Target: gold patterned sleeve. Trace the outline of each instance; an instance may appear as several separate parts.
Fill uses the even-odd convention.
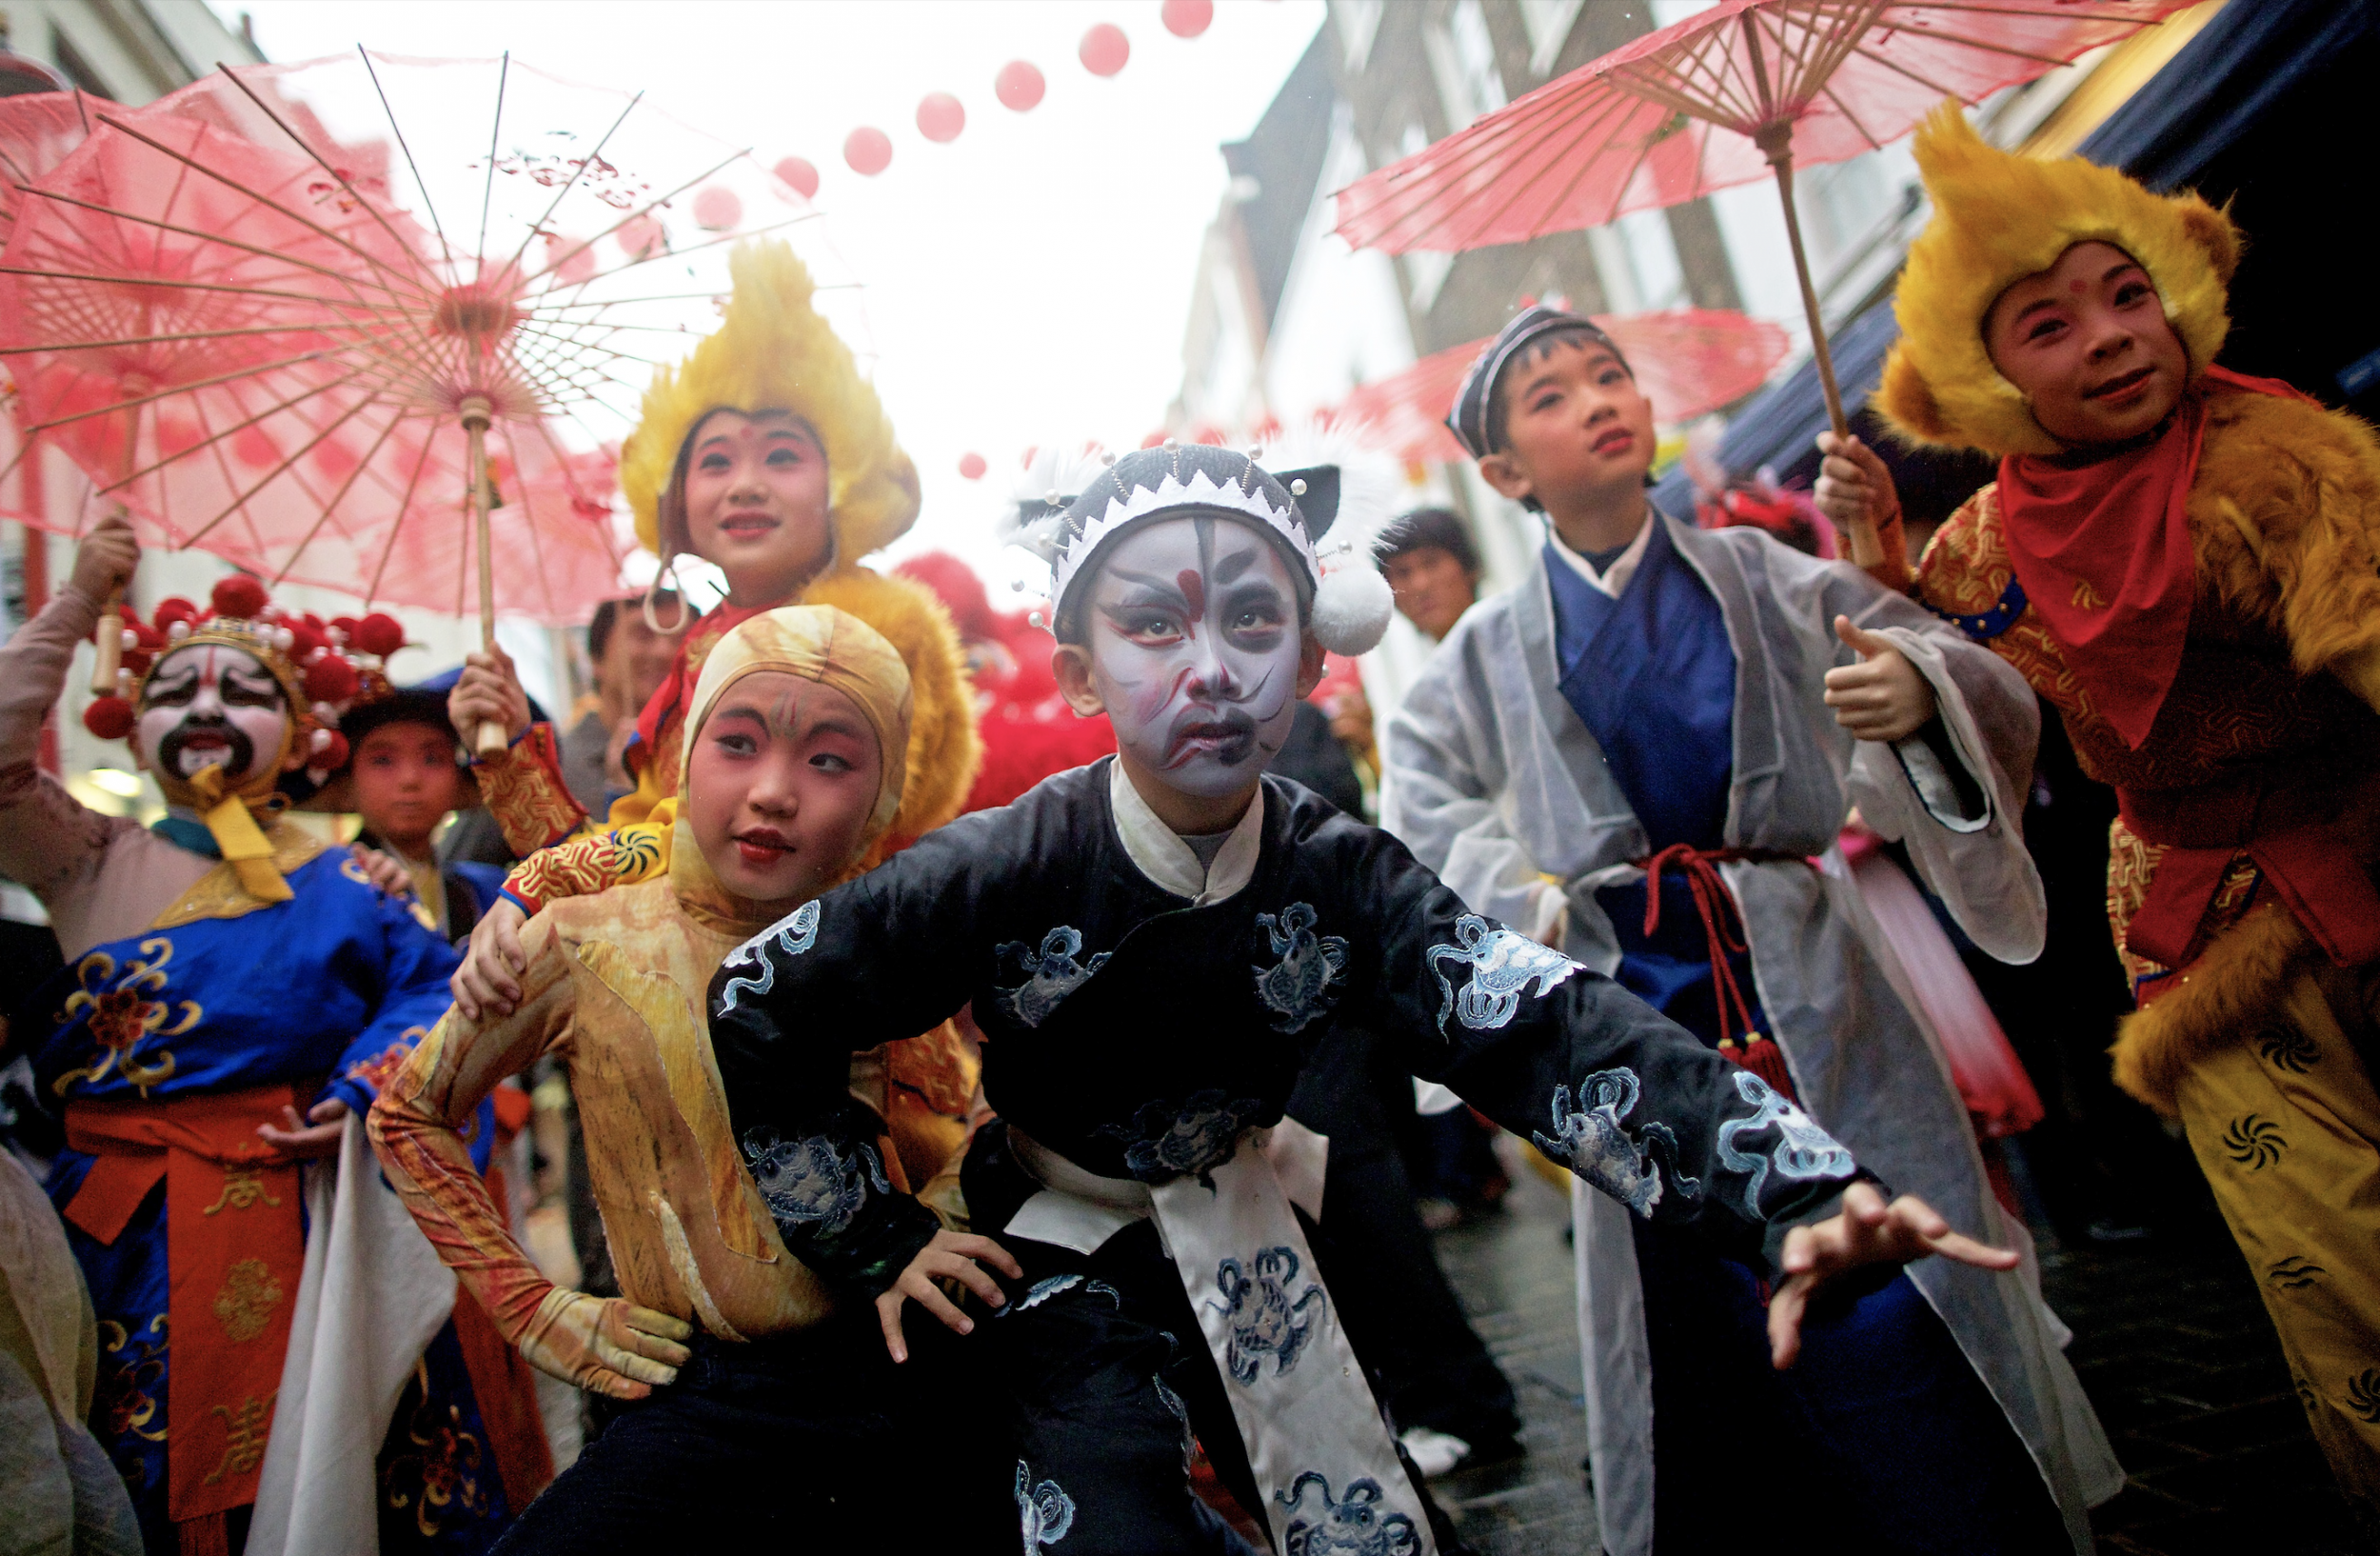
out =
[[[521,1072],[543,1054],[563,1049],[572,1010],[566,951],[546,919],[539,917],[524,928],[521,940],[529,964],[522,979],[524,996],[515,1013],[485,1023],[471,1022],[452,1007],[381,1089],[367,1121],[368,1137],[390,1182],[442,1259],[470,1289],[506,1341],[518,1347],[553,1286],[516,1241],[471,1159],[462,1132],[473,1120],[480,1104],[504,1077]]]
[[[526,857],[587,831],[595,825],[571,794],[561,771],[559,751],[550,724],[532,724],[529,732],[499,753],[474,761],[473,769],[485,804],[498,822],[508,846],[516,856]]]
[[[668,869],[674,802],[669,802],[671,812],[659,823],[619,827],[605,831],[585,833],[532,854],[516,865],[507,876],[503,889],[532,916],[555,899],[594,894],[617,886],[637,884]]]

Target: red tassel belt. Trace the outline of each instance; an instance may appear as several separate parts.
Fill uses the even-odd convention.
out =
[[[169,1513],[176,1522],[204,1518],[253,1502],[303,1268],[304,1244],[298,1167],[257,1136],[255,1128],[311,1098],[290,1084],[162,1100],[75,1102],[65,1110],[67,1143],[97,1159],[63,1214],[102,1245],[112,1245],[157,1182],[166,1181],[170,1371],[168,1391]]]
[[[2167,848],[2125,932],[2126,946],[2132,953],[2170,968],[2185,967],[2199,948],[2200,928],[2234,855],[2245,850],[2300,924],[2336,965],[2349,968],[2380,959],[2380,893],[2336,823],[2346,797],[2334,783],[2297,782],[2261,773],[2182,790],[2117,790],[2120,810],[2129,828],[2143,841]]]
[[[1705,933],[1718,1015],[1720,1050],[1791,1100],[1799,1101],[1779,1046],[1755,1029],[1748,1002],[1733,970],[1733,955],[1749,953],[1740,908],[1716,866],[1727,862],[1811,864],[1807,857],[1778,850],[1730,847],[1705,850],[1681,842],[1636,862],[1646,873],[1646,911],[1642,931],[1648,938],[1657,931],[1662,912],[1660,879],[1663,868],[1676,868],[1685,877]]]

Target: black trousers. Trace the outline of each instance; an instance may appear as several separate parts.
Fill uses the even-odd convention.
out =
[[[855,1305],[855,1313],[802,1334],[736,1345],[699,1334],[678,1380],[644,1400],[622,1405],[605,1431],[536,1499],[495,1548],[494,1556],[651,1556],[654,1551],[728,1549],[728,1542],[759,1535],[770,1553],[1010,1551],[1016,1546],[1017,1524],[1007,1465],[978,1428],[970,1356],[922,1331],[941,1327],[910,1320],[911,1360],[897,1368],[888,1359],[871,1307]]]

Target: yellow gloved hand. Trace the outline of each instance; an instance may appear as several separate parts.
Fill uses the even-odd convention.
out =
[[[541,1370],[576,1386],[621,1399],[646,1398],[653,1386],[671,1383],[692,1354],[683,1343],[693,1335],[692,1326],[667,1314],[639,1307],[623,1298],[602,1298],[558,1287],[547,1293],[517,1344],[526,1359]]]

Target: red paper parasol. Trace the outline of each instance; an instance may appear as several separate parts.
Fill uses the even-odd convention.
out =
[[[28,92],[0,99],[0,246],[4,246],[14,226],[21,187],[49,172],[87,137],[89,103],[79,91]],[[13,382],[0,378],[0,396],[10,413],[0,417],[0,480],[13,473],[25,463],[6,515],[27,523],[26,513],[37,515],[44,511],[43,494],[34,489],[40,478],[39,460],[26,463],[27,445],[19,434],[15,411],[16,394]]]
[[[1792,198],[1793,166],[1843,160],[1901,136],[1946,96],[1973,103],[2180,10],[2191,0],[1721,0],[1717,5],[1578,69],[1417,153],[1339,191],[1339,233],[1353,244],[1389,250],[1459,250],[1605,224],[1629,211],[1674,205],[1773,171],[1778,185],[1825,399],[1836,433],[1848,430]],[[1865,563],[1881,554],[1873,535],[1854,529],[1854,559]]]
[[[1716,410],[1757,388],[1787,353],[1788,338],[1781,327],[1734,311],[1686,309],[1628,316],[1597,316],[1595,321],[1614,337],[1664,424],[1676,425]],[[1489,342],[1482,340],[1438,352],[1393,375],[1357,389],[1338,409],[1336,417],[1367,427],[1366,441],[1377,441],[1412,462],[1458,461],[1468,457],[1443,425],[1464,373]]]
[[[631,426],[649,370],[710,326],[733,239],[811,220],[809,206],[744,151],[700,134],[626,93],[574,85],[507,61],[426,61],[361,54],[303,65],[222,70],[138,112],[94,110],[90,139],[25,194],[0,269],[0,345],[14,367],[24,427],[63,449],[165,545],[197,545],[271,578],[323,584],[375,599],[457,610],[476,570],[484,631],[498,608],[562,623],[616,591],[627,544],[614,524],[604,443]],[[814,238],[803,254],[825,289],[848,286],[840,260]]]

